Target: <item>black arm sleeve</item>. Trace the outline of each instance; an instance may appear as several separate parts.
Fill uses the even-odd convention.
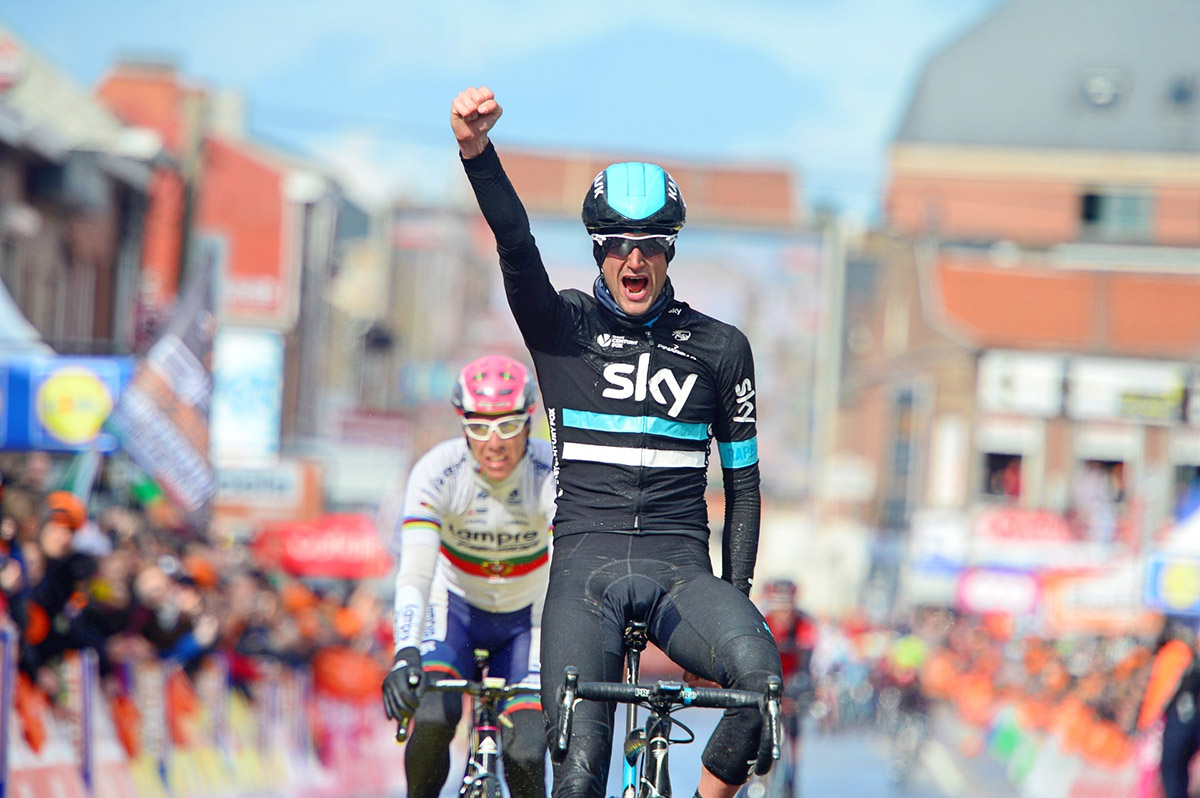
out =
[[[517,324],[530,348],[542,348],[559,336],[562,321],[567,313],[565,304],[550,282],[530,228],[527,212],[505,172],[493,145],[491,141],[480,155],[470,159],[461,159],[481,211],[495,237],[507,298]]]
[[[724,470],[726,500],[723,538],[722,543],[722,577],[748,596],[750,592],[757,555],[760,525],[759,468],[756,464],[745,468]]]
[[[716,370],[716,380],[721,408],[713,428],[722,460],[725,498],[725,524],[722,542],[722,577],[749,596],[757,554],[760,524],[760,474],[757,451],[756,421],[756,406],[753,357],[749,341],[738,329],[730,327],[730,337]]]

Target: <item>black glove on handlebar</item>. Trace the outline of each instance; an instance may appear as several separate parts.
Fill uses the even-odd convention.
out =
[[[385,713],[389,719],[398,720],[403,716],[412,716],[418,707],[419,701],[418,689],[422,682],[423,675],[421,654],[416,647],[408,646],[395,653],[393,669],[386,676],[382,686]]]

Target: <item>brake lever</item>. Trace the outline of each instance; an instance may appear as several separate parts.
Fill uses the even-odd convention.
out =
[[[401,715],[397,720],[398,725],[395,739],[397,743],[403,743],[406,741],[408,734],[408,726],[411,716],[405,715]]]
[[[559,721],[554,746],[550,752],[552,763],[559,764],[565,759],[569,745],[574,707],[576,700],[579,675],[578,670],[569,665],[564,672],[564,681],[559,700]]]
[[[776,677],[771,677],[767,686],[767,693],[766,710],[768,727],[770,731],[772,743],[771,752],[772,759],[777,761],[781,758],[782,746],[781,734],[782,730],[781,716],[782,682]]]
[[[409,723],[412,718],[412,714],[402,713],[397,719],[398,728],[395,737],[396,743],[404,743],[408,737],[409,729]],[[415,689],[420,685],[421,679],[421,673],[417,671],[411,671],[407,677],[407,681],[410,687]]]

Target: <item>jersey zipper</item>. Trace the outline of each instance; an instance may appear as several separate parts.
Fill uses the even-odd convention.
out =
[[[643,507],[645,476],[646,467],[640,464],[637,469],[636,490],[633,525],[635,531],[641,531],[641,516]],[[645,337],[648,347],[647,375],[654,374],[654,341],[652,331],[648,327],[645,331]],[[648,390],[642,401],[641,412],[644,417],[650,418],[651,398]],[[644,450],[648,448],[649,438],[644,426],[639,442],[639,448]]]

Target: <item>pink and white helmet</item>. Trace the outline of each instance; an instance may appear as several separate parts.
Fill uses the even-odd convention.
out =
[[[452,393],[452,402],[460,414],[473,413],[492,415],[504,415],[532,411],[537,397],[537,391],[528,369],[518,361],[502,355],[488,355],[468,363],[462,370]]]

